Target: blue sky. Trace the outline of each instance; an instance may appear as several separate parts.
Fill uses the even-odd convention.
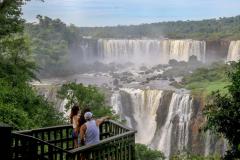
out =
[[[74,24],[78,26],[106,26],[123,25],[147,23],[166,21],[187,20],[196,20],[212,18],[225,17],[240,15],[240,0],[45,0],[44,3],[38,0],[32,0],[29,2],[23,8],[24,15],[23,16],[27,21],[32,22],[36,21],[36,15],[38,14],[49,17],[54,18],[59,18],[63,21],[68,24]]]

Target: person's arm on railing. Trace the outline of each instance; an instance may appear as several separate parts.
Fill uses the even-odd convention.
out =
[[[104,116],[106,117],[103,117],[99,119],[96,120],[97,127],[98,126],[99,126],[103,123],[105,123],[103,122],[107,120],[111,118],[108,116]]]
[[[80,137],[81,145],[84,145],[85,144],[84,137],[85,139],[86,128],[87,130],[86,124],[83,124],[80,129]]]

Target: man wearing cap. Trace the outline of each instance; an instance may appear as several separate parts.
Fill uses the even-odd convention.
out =
[[[93,114],[90,112],[86,112],[84,115],[84,117],[86,121],[86,123],[81,126],[80,131],[81,144],[84,145],[95,144],[100,142],[100,133],[99,128],[100,124],[101,124],[109,117],[104,117],[100,119],[95,120],[91,117],[93,117]]]

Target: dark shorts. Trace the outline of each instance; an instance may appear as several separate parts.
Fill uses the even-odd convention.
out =
[[[72,131],[72,138],[75,138],[73,139],[78,138],[78,132],[74,131]]]

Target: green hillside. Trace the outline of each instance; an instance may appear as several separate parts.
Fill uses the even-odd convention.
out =
[[[240,15],[235,17],[224,18],[214,19],[210,19],[198,21],[184,21],[168,22],[164,22],[148,24],[134,25],[126,26],[104,27],[80,27],[80,33],[84,36],[89,36],[97,38],[141,38],[145,37],[152,38],[161,38],[163,37],[180,39],[185,38],[197,39],[212,40],[224,39],[228,40],[229,39],[233,40],[236,39],[240,39]]]

